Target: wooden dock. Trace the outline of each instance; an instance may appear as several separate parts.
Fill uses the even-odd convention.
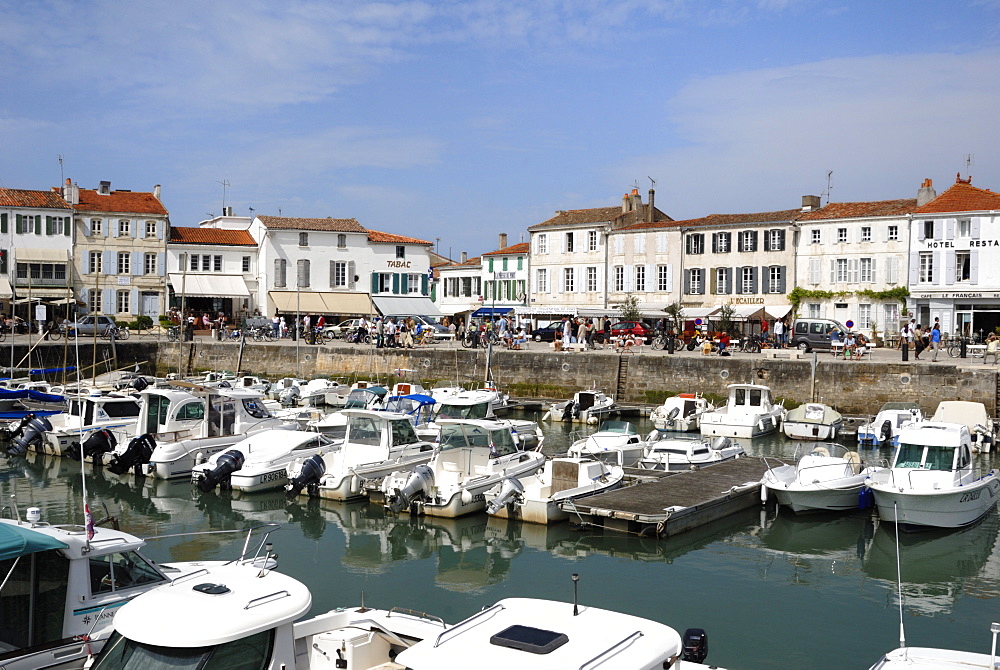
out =
[[[615,531],[651,536],[671,536],[711,522],[760,503],[760,481],[767,469],[759,458],[741,458],[696,470],[676,473],[658,473],[660,477],[641,477],[637,484],[563,505],[563,509],[570,512],[572,521]],[[647,475],[654,474],[648,471],[638,471]]]

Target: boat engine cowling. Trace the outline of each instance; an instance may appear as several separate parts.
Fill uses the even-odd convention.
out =
[[[500,491],[496,498],[487,504],[487,513],[492,515],[497,513],[502,508],[520,497],[523,492],[523,484],[516,478],[510,477],[504,480]]]
[[[701,664],[707,657],[708,653],[708,639],[707,634],[703,629],[697,628],[691,628],[685,630],[682,637],[683,657],[684,661]]]
[[[52,430],[52,426],[47,418],[30,415],[32,417],[23,428],[19,436],[11,440],[11,444],[8,448],[8,454],[19,456],[25,455],[29,447],[33,444],[41,442],[45,432]]]
[[[883,444],[887,443],[891,440],[892,436],[892,422],[887,419],[882,423],[880,430],[880,440]]]
[[[666,419],[667,425],[673,426],[676,418],[680,412],[680,407],[674,407],[666,414]]]
[[[418,465],[411,473],[403,487],[395,489],[394,493],[389,497],[386,506],[394,513],[398,513],[409,506],[412,501],[420,494],[427,494],[434,484],[434,473],[428,465]]]
[[[326,472],[326,464],[322,455],[316,454],[303,461],[300,467],[298,475],[290,479],[285,488],[287,499],[291,500],[297,496],[307,487],[314,484],[318,484],[320,480]]]
[[[216,461],[215,468],[211,470],[204,470],[203,475],[198,482],[198,488],[203,492],[208,492],[214,489],[215,487],[228,481],[232,473],[241,469],[245,461],[245,455],[240,451],[236,449],[230,449],[217,457]]]
[[[100,465],[103,454],[112,452],[117,445],[117,438],[108,429],[103,429],[93,432],[81,445],[83,459],[90,457],[94,460],[95,465]],[[81,456],[81,451],[73,448],[69,448],[66,453],[71,459],[80,460]]]
[[[562,421],[567,422],[571,421],[575,415],[574,408],[575,403],[568,401],[563,409],[562,417]]]
[[[729,437],[723,436],[718,436],[713,443],[713,448],[720,451],[727,448],[731,446],[731,441]]]
[[[22,434],[25,428],[30,421],[36,417],[33,413],[28,413],[15,424],[12,425],[5,430],[6,434],[3,439],[12,440]]]
[[[153,436],[147,433],[132,439],[127,446],[124,452],[115,456],[108,465],[108,469],[114,474],[121,475],[133,468],[137,468],[136,475],[141,474],[138,470],[139,466],[148,463],[156,446]]]

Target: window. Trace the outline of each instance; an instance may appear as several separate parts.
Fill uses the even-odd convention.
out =
[[[811,230],[811,244],[821,244],[821,231],[818,227]]]
[[[297,276],[297,282],[296,286],[300,288],[306,288],[310,286],[310,261],[307,259],[299,259],[296,264]]]
[[[919,283],[933,283],[933,252],[919,252]]]
[[[636,265],[634,269],[634,291],[646,291],[645,282],[646,278],[645,273],[645,265]]]
[[[783,274],[784,266],[770,266],[768,270],[766,293],[784,293],[784,288]]]
[[[872,242],[872,237],[871,233],[872,231],[871,226],[862,226],[861,231],[860,242]]]
[[[587,292],[596,292],[598,289],[598,279],[597,267],[591,266],[586,268],[587,276]]]
[[[90,313],[100,313],[104,311],[101,296],[103,292],[95,290],[90,290],[88,296],[88,305]]]
[[[956,268],[955,282],[968,282],[971,278],[971,251],[957,251],[955,254]]]
[[[91,219],[90,226],[91,232],[91,236],[99,236],[103,235],[103,219]]]
[[[241,269],[242,273],[247,273],[251,272],[251,256],[242,256]]]
[[[118,236],[130,236],[131,224],[129,220],[118,220]]]
[[[971,236],[971,219],[958,219],[958,237],[963,238],[967,238]]]
[[[742,252],[752,252],[756,251],[757,243],[757,231],[743,231],[739,233],[738,242],[738,250]]]
[[[594,252],[598,251],[598,232],[593,230],[588,232],[588,252]]]
[[[887,237],[888,241],[898,241],[899,237],[899,225],[889,225],[888,228]]]
[[[126,290],[120,290],[116,292],[116,297],[117,313],[131,313],[130,302],[130,291]]]
[[[211,256],[206,254],[201,256],[201,270],[204,272],[209,272],[211,269]]]
[[[821,309],[821,305],[817,303],[808,303],[808,314],[809,318],[814,319],[822,318]]]
[[[145,221],[145,238],[157,238],[157,221]]]
[[[873,283],[875,280],[875,263],[873,258],[861,258],[859,261],[859,281],[863,283]]]
[[[574,252],[574,232],[567,232],[565,235],[565,252],[570,253]]]
[[[622,292],[625,290],[624,285],[624,268],[621,266],[615,266],[613,270],[613,290],[616,292]]]
[[[872,317],[872,308],[871,304],[859,304],[858,319],[858,327],[862,329],[868,329],[871,327]]]
[[[347,285],[347,263],[343,261],[333,261],[332,266],[331,287],[342,287]]]
[[[746,294],[751,294],[756,293],[756,288],[754,278],[754,272],[755,268],[751,266],[746,266],[741,268],[740,285],[741,283],[741,293]]]
[[[279,288],[283,288],[287,286],[287,263],[286,259],[279,259],[274,260],[274,287]]]
[[[687,271],[688,275],[688,294],[704,294],[704,281],[703,270],[699,268],[693,268]]]
[[[395,257],[398,259],[405,259],[406,255],[406,249],[404,245],[397,245],[395,248]]]
[[[566,292],[575,292],[574,283],[575,273],[573,268],[564,268],[563,275],[563,290]]]
[[[390,273],[377,273],[373,275],[373,287],[376,293],[392,293],[392,279],[393,275]]]
[[[883,332],[893,332],[898,330],[899,314],[899,303],[894,302],[892,303],[887,303],[883,305]]]
[[[767,231],[765,242],[765,251],[783,251],[785,247],[785,231],[780,229]]]
[[[729,253],[731,250],[731,233],[727,232],[721,232],[713,234],[713,253]]]
[[[308,233],[304,232],[300,232],[298,236],[299,237],[298,246],[303,247],[309,246],[309,237]]]
[[[99,273],[103,272],[103,254],[99,251],[89,251],[89,273]]]
[[[688,234],[686,240],[686,254],[704,254],[704,234]]]
[[[346,240],[346,234],[337,234],[337,246],[342,249],[347,247]]]
[[[414,294],[421,294],[421,279],[422,275],[418,274],[410,274],[406,275],[407,280],[407,293]]]
[[[670,291],[671,282],[670,281],[670,266],[666,265],[657,265],[657,291],[664,292]]]
[[[144,266],[143,273],[146,275],[153,275],[157,274],[157,253],[148,252],[144,254]]]
[[[844,243],[848,242],[848,228],[837,228],[837,243]]]
[[[190,257],[189,271],[198,271],[199,267],[199,255],[195,254],[191,254]]]
[[[222,255],[213,255],[213,272],[219,273],[222,272],[223,267],[222,262]]]
[[[548,254],[548,243],[547,234],[539,234],[537,237],[537,252],[540,254]]]
[[[117,274],[121,275],[123,274],[131,274],[131,252],[117,252]]]
[[[729,268],[716,268],[715,272],[716,274],[716,287],[715,294],[726,294],[730,293]]]
[[[849,282],[849,277],[848,260],[843,258],[835,260],[834,281],[836,283],[845,283]]]
[[[69,227],[68,217],[46,217],[46,235],[64,235],[69,233],[68,227]]]
[[[536,272],[536,280],[537,292],[542,293],[548,293],[548,273],[547,269],[538,269]]]
[[[66,280],[66,264],[38,263],[17,263],[15,270],[17,279],[22,280],[30,279],[35,280]]]
[[[934,239],[934,220],[928,220],[923,222],[923,237],[926,239]]]

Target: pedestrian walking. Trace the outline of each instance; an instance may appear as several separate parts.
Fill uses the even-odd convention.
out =
[[[937,362],[937,358],[941,343],[941,334],[939,321],[938,323],[936,320],[930,334],[930,344],[933,350],[932,362]]]

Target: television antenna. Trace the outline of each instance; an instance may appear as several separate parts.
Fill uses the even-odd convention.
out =
[[[832,177],[833,171],[829,170],[826,176],[827,180],[827,184],[826,189],[821,196],[821,199],[824,195],[826,198],[826,204],[829,204],[830,198],[830,193],[832,189]]]
[[[223,186],[223,190],[222,209],[224,216],[226,211],[226,202],[227,190],[231,185],[227,178],[223,180],[216,182]]]

